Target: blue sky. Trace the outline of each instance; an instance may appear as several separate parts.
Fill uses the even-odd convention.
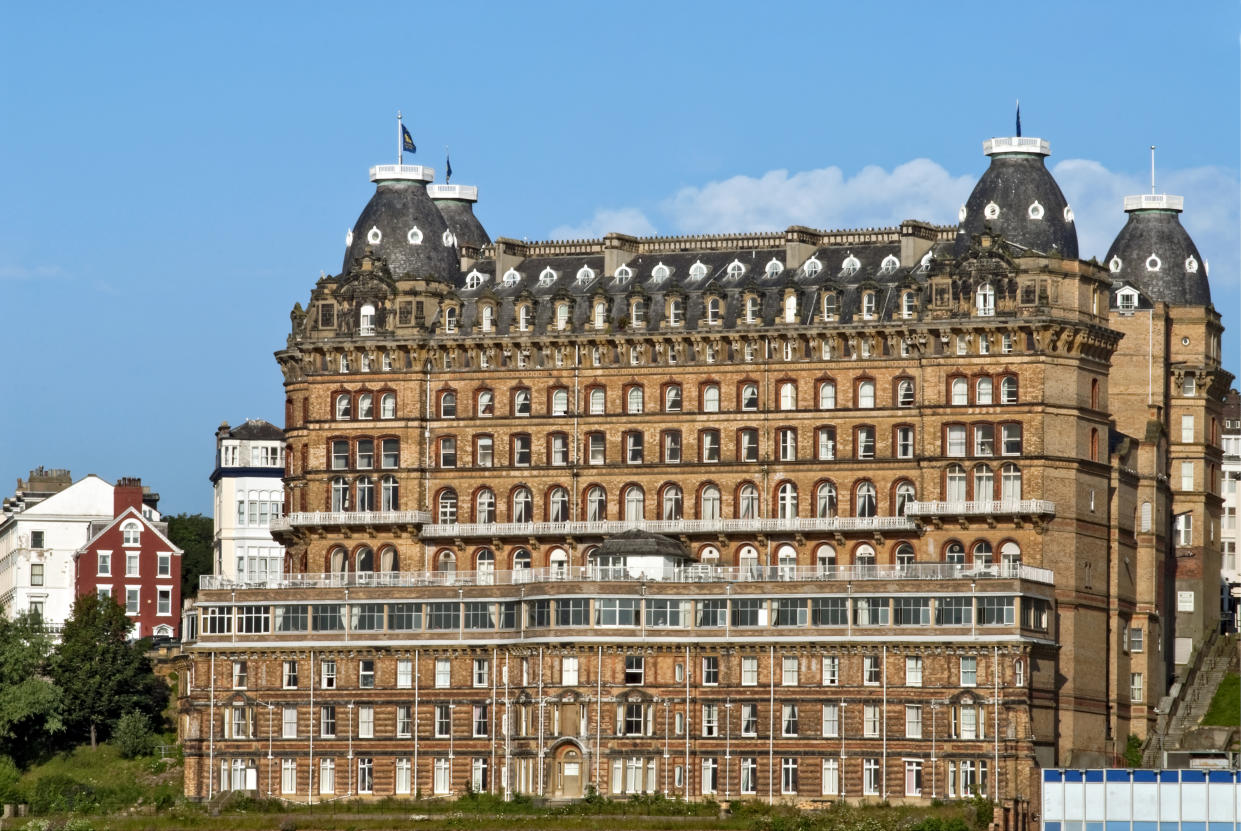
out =
[[[1013,131],[1013,99],[1021,97],[1024,132],[1052,141],[1050,164],[1076,212],[1083,256],[1102,255],[1124,221],[1120,198],[1148,188],[1148,145],[1158,144],[1160,189],[1186,196],[1184,221],[1210,265],[1214,299],[1227,324],[1226,366],[1241,369],[1238,176],[1241,14],[1237,3],[991,3],[433,3],[9,4],[0,31],[0,294],[6,311],[0,493],[37,464],[114,478],[135,474],[162,493],[164,511],[210,511],[213,432],[221,420],[282,419],[281,377],[271,353],[285,343],[291,305],[306,298],[320,271],[339,271],[346,232],[372,192],[366,168],[395,157],[395,111],[402,108],[421,151],[413,160],[442,169],[445,144],[451,146],[455,181],[481,187],[478,213],[493,236],[541,238],[607,231],[677,233],[890,224],[908,216],[948,224],[986,164],[980,141]]]

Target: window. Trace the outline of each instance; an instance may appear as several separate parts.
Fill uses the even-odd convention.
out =
[[[857,408],[875,408],[875,385],[873,381],[867,380],[858,381],[857,388]]]
[[[881,682],[881,673],[880,660],[879,656],[869,655],[864,656],[864,684],[870,686],[878,686]]]
[[[951,457],[964,457],[966,454],[966,429],[964,425],[948,425],[945,429],[945,445],[944,454]]]
[[[878,704],[863,704],[863,736],[869,738],[880,737],[881,713],[881,706]]]
[[[281,793],[286,795],[295,794],[298,788],[297,781],[297,763],[295,759],[282,759],[281,764]]]
[[[783,428],[778,431],[777,435],[780,458],[781,461],[795,461],[797,457],[797,453],[796,430],[789,428]]]
[[[1143,673],[1130,673],[1130,700],[1134,703],[1141,703],[1144,699],[1144,680]]]
[[[630,387],[626,395],[627,408],[626,412],[630,414],[639,414],[643,412],[644,396],[642,387]]]
[[[742,794],[754,795],[757,791],[757,761],[755,757],[743,757],[741,761],[740,788]]]
[[[587,510],[586,517],[587,521],[594,522],[598,522],[606,520],[607,516],[607,502],[605,490],[600,486],[592,486],[587,492],[586,506]]]
[[[757,385],[752,383],[747,383],[741,386],[740,395],[740,399],[741,409],[745,411],[757,411],[759,398]]]
[[[139,589],[136,587],[126,587],[126,614],[133,615],[139,614],[140,610],[139,597]]]
[[[855,458],[862,460],[873,459],[875,456],[875,428],[871,426],[861,426],[855,428]]]
[[[1144,631],[1142,627],[1135,626],[1129,628],[1129,647],[1132,652],[1139,653],[1144,651]]]
[[[140,576],[140,556],[138,552],[126,552],[126,568],[125,577],[136,577]]]
[[[864,795],[878,795],[880,792],[880,764],[878,759],[872,758],[865,758],[863,761],[863,791]]]
[[[578,658],[574,656],[566,656],[561,658],[561,684],[564,686],[576,686],[579,682],[579,667]]]
[[[737,518],[744,519],[753,519],[759,516],[759,496],[757,488],[753,485],[747,483],[738,490],[737,507]]]
[[[514,466],[525,467],[529,467],[531,463],[531,437],[527,434],[513,434],[512,439],[512,457]]]
[[[489,727],[488,706],[485,704],[477,704],[472,706],[472,713],[471,724],[472,728],[471,735],[474,737],[485,737],[489,735],[488,725]]]
[[[781,794],[796,794],[798,789],[798,779],[797,775],[798,767],[798,760],[795,758],[786,757],[781,759]]]
[[[111,552],[102,551],[97,554],[97,574],[100,576],[111,576]]]
[[[412,766],[409,758],[405,757],[396,758],[395,765],[395,784],[394,789],[397,794],[402,795],[407,795],[411,793],[412,781]]]
[[[248,673],[248,663],[245,661],[233,661],[231,666],[232,672],[232,689],[244,689],[247,687]]]
[[[977,686],[977,658],[972,656],[964,656],[960,658],[960,682],[961,686]]]
[[[798,705],[795,703],[786,703],[781,705],[781,735],[787,737],[796,737],[799,733],[799,718]]]
[[[450,659],[442,658],[435,660],[435,668],[434,683],[436,688],[449,688],[451,684],[451,666]]]
[[[700,432],[700,447],[701,461],[705,463],[714,463],[720,461],[720,439],[718,430],[711,429]]]
[[[640,685],[644,683],[644,658],[641,656],[634,656],[630,655],[625,657],[624,680],[625,685]]]
[[[704,703],[702,706],[702,737],[717,737],[720,735],[719,726],[719,705],[716,703]]]
[[[1001,426],[1002,453],[1006,456],[1017,455],[1021,455],[1022,451],[1022,424],[1006,424]]]
[[[161,588],[157,590],[157,615],[162,616],[169,616],[172,612],[172,596],[171,589]],[[40,583],[37,585],[41,585],[42,576],[40,573]]]
[[[320,732],[320,737],[334,737],[336,734],[336,710],[334,705],[321,705]]]
[[[30,566],[30,586],[44,586],[44,564],[40,563],[32,563]]]
[[[626,460],[628,464],[641,464],[643,461],[644,449],[644,437],[642,432],[635,431],[625,433]]]
[[[358,738],[374,738],[374,707],[369,705],[361,705],[358,709]]]
[[[822,682],[824,686],[839,686],[839,678],[840,660],[838,656],[824,656],[822,659]]]
[[[877,492],[873,483],[863,482],[856,487],[854,516],[861,518],[870,518],[876,516],[877,504]]]
[[[451,758],[439,757],[434,760],[433,771],[433,793],[438,794],[449,794],[451,785]]]
[[[436,704],[434,708],[434,737],[448,737],[451,733],[451,709],[449,704]]]
[[[975,297],[977,314],[981,316],[993,316],[995,313],[995,294],[994,290],[990,284],[982,284],[976,291]]]
[[[820,383],[818,390],[819,409],[823,410],[834,409],[836,405],[836,387],[834,382],[828,381]]]
[[[701,765],[701,770],[702,774],[701,779],[701,793],[705,795],[717,793],[718,784],[718,760],[714,758],[703,758]]]
[[[320,664],[321,674],[321,689],[336,689],[336,664],[334,660],[325,660]]]
[[[978,424],[973,426],[974,438],[974,456],[990,456],[994,455],[994,443],[995,435],[994,426],[990,424]]]
[[[1018,403],[1018,384],[1016,376],[1006,376],[1001,379],[1000,388],[1000,403],[1006,405]]]
[[[446,391],[441,394],[440,405],[440,417],[446,419],[455,418],[457,410],[457,402],[456,393],[451,391]]]
[[[799,675],[799,659],[795,656],[784,656],[782,659],[782,671],[781,686],[797,686]]]
[[[834,460],[836,457],[836,432],[834,427],[821,427],[816,430],[816,455],[819,460]]]
[[[785,482],[779,486],[777,493],[777,517],[781,519],[796,519],[798,514],[798,496],[796,486],[790,482]]]

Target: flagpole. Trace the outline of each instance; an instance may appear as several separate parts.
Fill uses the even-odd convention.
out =
[[[400,110],[398,110],[398,166],[403,163],[403,133],[402,114]]]

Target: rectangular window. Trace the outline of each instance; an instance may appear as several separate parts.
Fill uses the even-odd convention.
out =
[[[681,462],[681,433],[678,431],[665,431],[663,434],[663,458],[664,462],[673,464]]]
[[[905,792],[906,796],[920,796],[922,792],[922,774],[923,762],[920,760],[905,760]]]
[[[905,682],[906,686],[915,687],[922,687],[923,667],[922,657],[917,656],[907,656],[906,661]]]
[[[397,661],[396,688],[406,689],[413,687],[413,662],[408,659],[400,659]]]
[[[811,604],[811,624],[815,626],[844,626],[848,624],[847,598],[841,598],[813,598]]]
[[[873,427],[867,426],[857,427],[855,433],[856,437],[855,458],[865,460],[875,458],[875,431]]]
[[[960,660],[960,682],[961,686],[977,686],[977,658],[970,656],[963,656]]]
[[[1194,462],[1190,461],[1182,461],[1180,465],[1180,490],[1185,491],[1194,491]]]
[[[575,686],[579,684],[579,659],[574,656],[566,656],[561,658],[561,684],[564,686]]]
[[[990,456],[994,455],[994,426],[990,424],[979,424],[974,426],[974,456]]]
[[[374,707],[366,704],[358,707],[358,738],[374,738]]]
[[[531,438],[527,435],[515,435],[512,437],[513,457],[513,462],[514,466],[527,467],[531,465]]]
[[[172,593],[171,589],[161,588],[157,590],[157,615],[162,616],[167,616],[171,615],[172,609]]]
[[[719,705],[716,703],[707,703],[702,705],[702,736],[707,737],[717,737],[720,735],[719,728]]]
[[[136,577],[140,576],[140,556],[139,552],[131,552],[126,552],[126,577]]]
[[[1142,703],[1144,695],[1144,679],[1142,673],[1130,673],[1130,700],[1134,703]]]
[[[881,716],[881,707],[877,704],[863,704],[863,737],[878,737],[880,734]]]
[[[825,686],[838,686],[840,675],[840,660],[838,656],[824,656],[822,659],[822,684]]]
[[[863,791],[864,795],[878,795],[880,791],[880,767],[879,760],[874,758],[867,758],[863,760]]]
[[[407,795],[411,793],[412,769],[410,759],[405,757],[396,758],[395,767],[395,793],[399,795]]]
[[[799,735],[799,713],[797,704],[793,703],[781,704],[781,715],[782,735],[788,737],[793,737]]]
[[[139,614],[140,609],[139,594],[139,588],[135,587],[126,587],[126,614],[133,615]]]
[[[796,794],[798,790],[798,760],[795,758],[786,757],[781,759],[781,794]]]
[[[456,439],[453,437],[441,437],[439,443],[440,467],[447,469],[456,468],[457,464],[457,452]]]
[[[451,732],[451,706],[447,704],[437,704],[434,708],[434,733],[435,737],[448,737]]]
[[[962,425],[951,425],[945,428],[946,440],[945,455],[952,457],[962,457],[966,455],[966,428]]]
[[[938,597],[936,601],[935,621],[936,625],[960,626],[969,625],[972,621],[972,605],[970,597]]]
[[[1006,456],[1014,456],[1021,455],[1022,451],[1022,426],[1019,424],[1006,424],[1001,427],[1002,439],[1002,453]]]
[[[758,658],[751,656],[743,656],[741,659],[741,684],[744,686],[756,686],[758,682]]]
[[[900,626],[930,626],[931,613],[930,597],[919,597],[899,596],[893,599],[894,624]]]
[[[702,660],[702,685],[718,685],[719,681],[719,656],[705,656]]]
[[[909,738],[922,738],[922,705],[906,705],[905,710],[905,735]]]
[[[296,707],[291,707],[285,706],[282,712],[282,738],[297,738],[297,728],[298,716]]]
[[[839,795],[839,783],[840,777],[839,760],[834,758],[829,758],[822,761],[822,778],[821,787],[822,795],[827,796]]]
[[[407,704],[405,705],[398,705],[396,709],[396,737],[401,738],[412,736],[412,706]]]
[[[159,552],[157,555],[157,577],[171,577],[171,552]]]
[[[701,434],[701,460],[705,463],[715,463],[720,461],[720,443],[719,432],[716,430],[704,430]]]
[[[758,599],[733,599],[731,603],[731,620],[732,626],[744,627],[749,626],[758,626],[765,623],[765,601]]]
[[[630,432],[625,434],[626,454],[627,463],[632,464],[639,464],[643,462],[644,448],[642,432]]]
[[[102,551],[97,554],[97,574],[100,576],[111,576],[111,553]]]
[[[790,428],[786,428],[778,431],[778,442],[780,457],[780,461],[795,461],[797,457],[796,436],[796,431]]]
[[[897,458],[913,458],[914,452],[914,429],[911,427],[898,427],[896,431],[896,440]]]
[[[435,677],[434,684],[436,688],[448,688],[451,684],[451,664],[450,659],[444,658],[440,658],[435,660]]]
[[[1195,421],[1193,415],[1181,415],[1181,434],[1180,441],[1183,443],[1192,443],[1194,440],[1194,431]]]
[[[568,464],[568,437],[563,434],[553,434],[551,437],[551,442],[549,451],[550,455],[550,463],[554,466],[564,466]]]
[[[336,710],[334,705],[323,705],[321,708],[320,731],[320,736],[327,738],[336,736]]]
[[[372,659],[364,659],[359,661],[359,688],[364,689],[373,689],[375,686],[375,661]]]
[[[44,564],[40,563],[32,563],[30,566],[30,586],[44,586]]]
[[[295,759],[282,759],[281,764],[281,794],[289,795],[297,793],[297,763]]]
[[[604,464],[606,460],[605,447],[605,438],[604,434],[598,433],[592,433],[587,436],[588,447],[587,452],[588,463],[592,465],[600,465]]]
[[[805,626],[808,620],[807,609],[807,598],[780,598],[772,600],[774,625],[779,626]],[[794,567],[790,566],[781,566],[782,573],[786,568],[791,572]],[[785,579],[793,579],[790,573]]]
[[[699,600],[695,602],[696,614],[696,626],[703,628],[714,628],[725,627],[727,620],[727,600]]]
[[[448,758],[435,758],[433,765],[433,793],[438,794],[448,794],[450,790],[451,780],[451,760]]]
[[[977,602],[977,624],[982,625],[1012,625],[1015,621],[1015,605],[1013,597],[978,597]]]
[[[878,686],[881,682],[881,670],[880,657],[872,655],[864,656],[864,684],[870,686]]]
[[[336,662],[333,660],[324,660],[321,665],[321,689],[336,689]]]
[[[888,625],[890,617],[890,603],[888,598],[866,598],[860,597],[854,599],[854,625]]]
[[[644,683],[644,660],[643,656],[625,656],[624,683],[627,685],[640,685]]]
[[[488,734],[488,725],[489,721],[488,712],[488,706],[485,704],[477,704],[472,706],[472,735],[475,737],[486,737]]]
[[[1139,653],[1143,651],[1144,647],[1144,631],[1142,627],[1131,627],[1129,630],[1129,647],[1131,651]]]
[[[821,711],[822,727],[821,732],[823,737],[834,738],[839,736],[840,720],[840,705],[837,703],[824,703],[821,707]]]
[[[795,656],[786,656],[782,658],[782,675],[781,686],[797,686],[799,677],[799,659]]]
[[[757,724],[758,712],[756,703],[743,703],[741,706],[741,732],[742,736],[752,737],[757,736]]]
[[[757,759],[754,757],[743,757],[741,761],[741,768],[740,789],[742,794],[754,795],[757,791]]]

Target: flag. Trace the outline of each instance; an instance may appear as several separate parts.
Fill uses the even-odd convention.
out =
[[[450,182],[452,174],[452,169],[449,155],[446,152],[446,178],[445,180],[446,184]]]
[[[1016,109],[1016,136],[1021,138],[1021,128],[1020,105],[1018,99]]]
[[[403,125],[401,126],[402,136],[402,146],[403,150],[412,153],[416,153],[416,146],[408,129],[408,128]]]

